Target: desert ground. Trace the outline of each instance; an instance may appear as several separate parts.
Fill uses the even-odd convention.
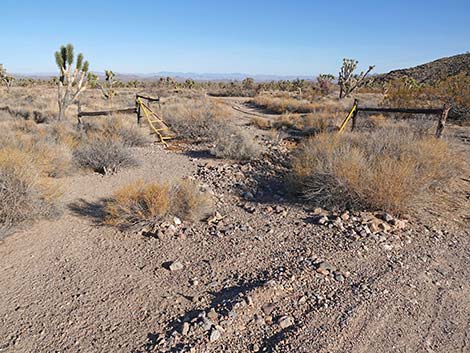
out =
[[[152,88],[118,88],[112,107],[134,107],[136,92],[161,97],[161,104],[150,105],[177,135],[164,146],[145,121],[137,126],[136,114],[116,114],[111,117],[85,117],[78,129],[75,106],[70,107],[63,121],[52,118],[56,113],[56,87],[38,87],[14,87],[0,91],[0,110],[5,158],[29,147],[27,156],[19,160],[17,170],[23,165],[26,173],[37,167],[34,182],[54,195],[35,206],[34,198],[26,199],[28,214],[3,226],[0,247],[0,352],[415,352],[470,352],[470,126],[449,120],[442,139],[433,137],[437,119],[358,115],[358,131],[345,133],[357,149],[343,149],[344,163],[352,161],[365,143],[373,140],[377,130],[389,137],[392,131],[416,131],[418,150],[410,148],[391,164],[381,165],[373,156],[366,160],[384,168],[366,173],[357,167],[360,179],[374,180],[373,185],[351,192],[340,183],[328,188],[333,176],[308,180],[307,187],[320,180],[325,185],[303,194],[298,184],[311,157],[318,157],[339,136],[337,129],[353,105],[354,96],[338,101],[335,91],[320,99],[299,98],[294,94],[267,94],[250,97],[212,95],[193,89],[159,91]],[[167,202],[186,202],[175,211],[142,213],[123,219],[116,192],[134,183],[166,185],[185,180],[198,185],[198,190]],[[83,153],[101,139],[125,142],[126,159],[134,162],[102,167],[83,162]],[[403,169],[408,179],[384,172],[397,170],[398,163],[419,152],[419,160],[429,160],[421,180]],[[109,108],[98,89],[88,89],[81,98],[81,110],[90,111]],[[385,96],[381,93],[363,90],[353,95],[366,105],[378,106]],[[287,105],[307,101],[307,107],[279,108],[281,100]],[[359,164],[340,164],[351,173]],[[19,146],[8,139],[28,141]],[[115,153],[117,146],[100,147]],[[54,206],[44,213],[46,200]],[[432,158],[449,150],[437,162]],[[348,175],[351,184],[359,177]]]

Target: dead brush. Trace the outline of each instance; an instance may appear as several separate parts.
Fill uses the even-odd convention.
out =
[[[163,106],[162,113],[164,121],[168,122],[170,126],[176,133],[179,138],[183,138],[192,141],[198,141],[207,140],[213,138],[214,132],[217,128],[231,113],[225,105],[219,104],[207,99],[199,99],[191,100],[179,98],[168,102]]]
[[[90,169],[98,173],[105,174],[112,174],[123,168],[137,166],[138,162],[132,155],[128,147],[124,145],[121,141],[107,138],[101,138],[96,137],[84,139],[78,148],[73,153],[73,157],[76,164],[81,167],[86,169]]]
[[[222,158],[226,158],[238,160],[248,160],[258,158],[263,151],[262,146],[256,141],[254,136],[247,131],[245,131],[233,125],[228,124],[224,125],[220,125],[215,132],[214,144],[215,146],[211,149],[211,153],[217,157]]]
[[[14,129],[4,134],[0,140],[0,147],[14,149],[31,156],[31,167],[36,169],[39,175],[46,177],[61,177],[69,174],[73,171],[72,156],[70,148],[65,145],[57,143],[49,138],[47,131],[44,127],[38,128],[37,127],[31,130]]]
[[[271,128],[272,126],[272,124],[270,120],[266,118],[258,117],[255,117],[251,118],[250,124],[258,128],[263,130],[267,130]]]
[[[306,100],[299,100],[294,98],[288,97],[284,97],[262,96],[264,95],[253,98],[250,102],[253,105],[264,109],[272,113],[280,114],[289,113],[310,113],[316,111],[317,105]]]
[[[211,212],[212,206],[212,202],[208,195],[200,189],[198,185],[193,181],[189,180],[183,180],[172,185],[168,183],[151,183],[147,184],[141,181],[128,185],[118,190],[114,194],[105,204],[105,212],[106,214],[105,223],[109,225],[117,226],[121,228],[127,228],[137,224],[144,225],[155,225],[171,216],[176,216],[183,220],[192,221],[196,221],[205,217]]]
[[[422,136],[401,128],[391,128],[359,133],[337,134],[321,134],[311,138],[299,149],[292,163],[292,186],[294,191],[302,193],[306,199],[322,207],[345,209],[367,209],[388,211],[399,214],[408,211],[431,195],[433,190],[455,177],[461,171],[459,157],[449,147],[446,142],[429,136]]]
[[[54,214],[56,210],[55,205],[55,200],[58,195],[56,186],[43,178],[39,174],[34,167],[33,159],[31,155],[18,149],[9,147],[5,147],[0,150],[0,232],[5,231],[12,226],[27,220],[36,218],[40,216],[49,216]]]

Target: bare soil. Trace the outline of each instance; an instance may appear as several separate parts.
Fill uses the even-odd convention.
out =
[[[312,222],[312,210],[290,199],[282,183],[282,175],[286,170],[284,147],[266,143],[270,151],[261,161],[241,163],[215,159],[205,153],[205,146],[183,146],[181,151],[166,150],[157,145],[132,149],[142,166],[107,176],[88,174],[64,178],[64,215],[57,219],[40,221],[22,228],[0,242],[0,352],[380,352],[470,352],[470,177],[464,176],[445,192],[452,201],[441,207],[420,210],[412,216],[406,227],[378,237],[351,238],[346,231]],[[182,176],[194,176],[212,190],[221,217],[212,223],[182,224],[176,232],[157,237],[119,231],[99,224],[102,214],[101,201],[122,185],[140,179],[151,181],[171,180]],[[237,110],[234,116],[242,125],[251,117]],[[180,261],[184,269],[170,272],[168,263]],[[326,262],[332,267],[327,275],[318,271],[319,264]],[[468,142],[460,138],[460,146],[469,157]],[[246,126],[263,139],[265,133]],[[458,128],[458,132],[468,137],[468,130]]]

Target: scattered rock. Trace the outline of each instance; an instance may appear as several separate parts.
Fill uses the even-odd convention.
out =
[[[175,261],[171,263],[170,263],[169,267],[168,267],[170,271],[178,271],[183,269],[184,267],[184,265],[179,261]]]
[[[210,333],[209,340],[210,342],[214,342],[221,338],[221,333],[217,328],[213,327]]]
[[[181,328],[181,333],[183,336],[187,336],[189,334],[190,326],[188,322],[184,322]]]
[[[218,319],[218,315],[214,308],[211,308],[207,314],[207,317],[212,320],[216,320]]]
[[[322,261],[318,266],[316,270],[317,272],[326,276],[335,271],[336,269],[336,267],[329,263],[325,261]]]
[[[262,310],[265,315],[270,315],[274,309],[275,307],[275,305],[271,303],[267,303],[262,306]]]
[[[278,325],[283,329],[285,329],[293,325],[294,323],[294,321],[292,317],[288,316],[282,316],[278,321]]]
[[[181,222],[180,218],[176,217],[174,217],[173,221],[176,226],[177,226],[182,224],[182,220]]]

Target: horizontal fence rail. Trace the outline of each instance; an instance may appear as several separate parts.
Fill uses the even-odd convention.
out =
[[[133,108],[117,109],[113,110],[99,111],[88,112],[80,111],[78,113],[78,117],[84,117],[103,116],[107,116],[122,113],[120,114],[129,113],[136,113],[136,109],[135,107]]]
[[[433,115],[442,114],[442,113],[444,109],[442,108],[427,109],[413,108],[392,108],[370,107],[362,107],[358,106],[357,110],[360,112],[368,112],[391,113],[397,113],[420,114],[426,114]]]

